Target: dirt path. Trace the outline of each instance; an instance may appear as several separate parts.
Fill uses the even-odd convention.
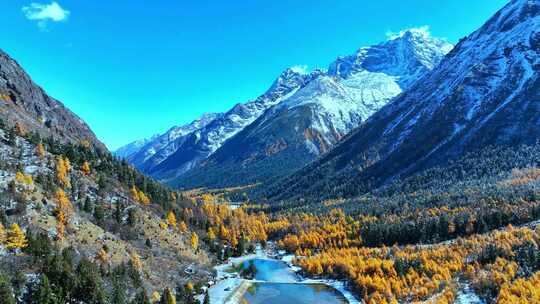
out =
[[[229,297],[225,303],[226,304],[240,304],[245,293],[250,287],[252,284],[252,282],[245,280],[243,280],[240,284]]]

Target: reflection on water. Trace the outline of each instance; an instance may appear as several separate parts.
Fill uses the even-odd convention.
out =
[[[272,282],[287,283],[297,282],[298,278],[296,274],[291,270],[285,262],[277,260],[261,259],[254,259],[252,260],[246,261],[241,265],[245,269],[249,267],[250,262],[254,263],[257,270],[254,279],[260,281]]]
[[[244,294],[244,302],[251,304],[311,304],[315,303],[320,304],[344,304],[348,303],[341,293],[334,289],[324,284],[305,284],[283,283],[256,283]]]
[[[242,268],[247,269],[252,262],[257,270],[255,276],[255,280],[264,282],[254,283],[247,291],[244,295],[242,303],[253,304],[346,304],[348,302],[340,292],[329,286],[324,284],[305,284],[299,283],[299,278],[285,262],[279,260],[267,259],[253,259],[243,263]]]

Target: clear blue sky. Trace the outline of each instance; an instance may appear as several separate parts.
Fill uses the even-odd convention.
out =
[[[384,41],[386,32],[427,25],[434,36],[445,37],[452,43],[475,30],[508,1],[502,0],[458,0],[444,1],[422,0],[380,0],[372,1],[350,0],[274,0],[270,1],[250,0],[164,0],[158,1],[136,0],[56,0],[56,5],[50,0],[2,0],[0,4],[0,47],[14,57],[49,94],[63,102],[90,124],[100,139],[113,149],[131,141],[165,131],[171,126],[189,122],[205,112],[225,111],[237,102],[244,102],[261,94],[281,71],[289,66],[306,65],[310,68],[325,67],[339,55],[347,55],[360,47]]]

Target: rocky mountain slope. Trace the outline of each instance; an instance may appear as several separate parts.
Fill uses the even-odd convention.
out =
[[[304,196],[316,196],[329,197],[350,196],[365,192],[401,177],[409,176],[426,168],[445,165],[450,160],[461,156],[470,151],[476,151],[492,145],[505,146],[535,143],[540,137],[540,79],[540,0],[513,0],[478,30],[462,40],[433,71],[429,73],[391,103],[383,108],[323,158],[270,188],[266,194],[275,200]]]
[[[193,295],[203,293],[200,287],[212,277],[209,266],[212,258],[198,238],[198,233],[206,232],[191,223],[195,202],[141,174],[128,164],[113,157],[95,137],[86,124],[58,102],[45,94],[12,59],[2,53],[0,57],[0,89],[4,90],[0,128],[0,303],[11,303],[14,298],[20,303],[129,303],[147,303],[152,295],[159,299],[165,288],[174,288],[189,283],[196,286],[184,294],[191,299],[188,303],[194,303]]]
[[[200,186],[223,187],[242,185],[260,182],[293,172],[331,149],[341,138],[368,118],[393,98],[411,86],[414,82],[439,63],[452,46],[444,41],[432,38],[426,29],[410,29],[401,33],[378,45],[362,48],[352,55],[339,58],[329,66],[328,72],[323,72],[293,94],[268,110],[258,119],[229,140],[206,161],[179,177],[171,184],[181,187],[196,187]]]
[[[7,125],[14,125],[17,121],[22,129],[35,130],[45,137],[53,136],[56,139],[63,142],[79,143],[82,141],[87,141],[96,147],[105,150],[105,147],[96,137],[85,122],[68,109],[60,102],[49,96],[44,90],[34,83],[27,73],[22,69],[20,65],[7,54],[0,50],[0,117]]]

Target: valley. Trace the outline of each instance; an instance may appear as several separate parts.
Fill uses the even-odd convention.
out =
[[[134,141],[111,152],[86,122],[36,84],[18,62],[0,49],[0,304],[406,304],[489,304],[540,303],[540,0],[511,0],[471,33],[454,44],[433,36],[425,26],[388,34],[386,41],[360,48],[331,62],[326,69],[295,66],[283,70],[261,95],[217,113],[209,112],[151,137]],[[139,124],[148,128],[163,96],[156,93],[148,108],[121,109],[123,114],[149,112]]]

